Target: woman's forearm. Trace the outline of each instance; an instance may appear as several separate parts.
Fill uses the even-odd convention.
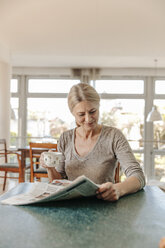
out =
[[[127,178],[125,181],[115,184],[115,188],[117,189],[119,193],[119,197],[124,196],[124,195],[137,192],[139,189],[140,191],[141,186],[140,182],[137,177],[132,176],[132,177]]]
[[[51,182],[55,179],[62,179],[61,174],[57,172],[55,168],[53,168],[49,167],[51,168],[47,168],[48,176],[50,182]]]

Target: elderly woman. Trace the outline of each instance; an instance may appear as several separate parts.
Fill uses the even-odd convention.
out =
[[[122,196],[127,194],[136,192],[144,187],[145,183],[145,180],[143,172],[135,158],[131,149],[124,135],[116,128],[98,124],[100,97],[94,88],[87,84],[83,83],[78,84],[73,86],[68,95],[68,106],[75,119],[77,126],[76,128],[65,132],[61,135],[58,144],[58,151],[64,155],[65,161],[60,168],[48,168],[43,162],[42,156],[41,158],[41,165],[47,169],[50,182],[54,179],[66,178],[69,180],[73,180],[81,175],[85,175],[96,183],[100,185],[99,189],[96,193],[97,198],[109,201],[116,201]],[[118,160],[127,178],[124,182],[116,183],[114,181],[114,176],[117,163]]]

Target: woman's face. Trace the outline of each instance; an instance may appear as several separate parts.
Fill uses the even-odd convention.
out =
[[[82,127],[87,131],[93,130],[97,126],[99,117],[99,105],[97,105],[94,103],[86,101],[82,101],[75,106],[73,110],[73,114],[75,118],[76,123],[80,126]]]

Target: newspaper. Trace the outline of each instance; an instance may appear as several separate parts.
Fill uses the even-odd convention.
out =
[[[94,196],[99,186],[85,176],[81,176],[79,177],[73,181],[65,180],[55,180],[51,183],[46,183],[38,182],[34,183],[28,192],[22,194],[18,194],[10,197],[1,201],[2,204],[17,205],[26,205],[44,202],[53,201],[65,200],[80,197],[87,197]]]

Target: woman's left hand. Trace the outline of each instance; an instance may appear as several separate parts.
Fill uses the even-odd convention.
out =
[[[159,248],[165,248],[165,237],[161,239],[159,244]]]
[[[99,188],[96,193],[97,198],[100,199],[108,201],[117,201],[119,199],[120,195],[120,194],[115,184],[111,183],[112,182],[106,182],[108,183],[101,184]]]

